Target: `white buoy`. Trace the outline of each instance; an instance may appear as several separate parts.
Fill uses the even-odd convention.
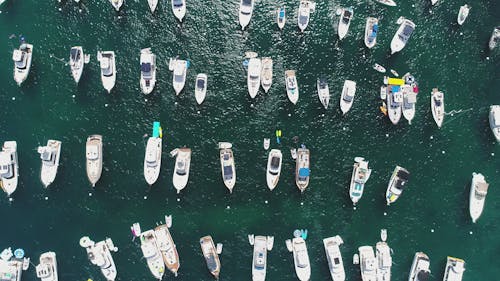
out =
[[[177,198],[177,202],[180,202],[180,198]]]
[[[415,6],[413,3],[412,5],[413,9]]]
[[[468,233],[471,235],[474,233],[471,231]]]
[[[176,105],[179,103],[177,102],[173,103]]]
[[[353,210],[356,210],[358,208],[355,206],[353,206]]]
[[[496,155],[492,152],[491,155],[492,156]]]
[[[108,107],[108,104],[106,102],[105,107]]]
[[[431,229],[431,233],[434,233],[434,229]]]
[[[289,112],[288,117],[291,117],[291,114]]]
[[[253,108],[254,108],[254,104],[251,104],[250,107]]]
[[[48,197],[46,195],[45,200],[48,200]]]
[[[92,195],[92,193],[90,191],[88,195],[90,198]]]
[[[442,154],[445,154],[445,151],[443,149]]]
[[[147,196],[142,197],[144,198],[145,201],[147,198]]]
[[[200,114],[200,111],[198,109],[197,113]]]
[[[489,60],[491,58],[487,57],[486,56],[486,60]]]
[[[384,212],[384,216],[387,216],[387,212]]]
[[[9,202],[13,202],[14,199],[9,197]]]
[[[460,35],[463,35],[463,32],[460,32]]]
[[[16,98],[14,97],[12,97],[13,102]]]
[[[73,95],[72,94],[72,98],[75,98],[77,96]]]
[[[304,204],[303,202],[300,203],[302,207]]]
[[[320,116],[324,117],[326,115],[324,113]]]
[[[230,208],[229,204],[226,208],[227,209],[229,210]]]
[[[145,99],[145,102],[149,101],[147,100],[149,99]]]
[[[62,11],[62,8],[57,9],[60,11]]]
[[[386,137],[389,137],[389,134],[386,134]]]
[[[433,136],[430,136],[430,139],[433,139]]]
[[[366,55],[363,54],[362,57],[365,58],[366,58]]]
[[[265,204],[268,204],[268,200],[265,200]]]

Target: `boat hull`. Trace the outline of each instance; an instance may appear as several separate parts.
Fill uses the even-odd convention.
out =
[[[60,157],[61,147],[61,142],[56,140],[49,140],[47,144],[47,146],[52,148],[56,150],[54,164],[52,165],[45,164],[43,160],[42,162],[41,175],[41,181],[46,189],[49,185],[53,183],[56,177],[58,169]]]
[[[376,44],[376,36],[372,38],[371,37],[371,36],[373,29],[373,25],[378,24],[378,19],[373,17],[368,17],[367,20],[365,27],[365,33],[364,42],[366,47],[370,49],[374,47]]]
[[[102,135],[92,135],[87,139],[86,146],[86,170],[88,179],[92,186],[94,187],[101,177],[102,171],[103,156],[102,151]]]
[[[217,253],[213,240],[211,236],[205,236],[200,239],[200,244],[203,255],[206,261],[207,267],[212,275],[217,279],[219,279],[220,269],[221,271],[221,266],[218,254]]]
[[[441,128],[444,118],[445,107],[444,100],[444,94],[436,89],[433,89],[433,90],[431,94],[431,111],[435,122],[438,127]],[[438,105],[436,101],[440,96],[440,105]]]
[[[12,176],[9,178],[0,178],[0,186],[4,191],[7,195],[9,197],[16,191],[18,183],[19,171],[18,163],[17,148],[17,143],[14,141],[7,141],[3,143],[2,152],[2,158],[5,157],[5,163],[0,163],[0,165],[11,165],[13,170]]]
[[[145,156],[144,163],[144,176],[146,181],[150,186],[154,184],[157,180],[159,176],[161,167],[162,140],[161,138],[150,137],[147,143]],[[152,160],[154,156],[155,161]]]
[[[174,242],[170,233],[167,225],[160,225],[155,228],[156,243],[160,252],[164,263],[167,269],[173,273],[176,277],[178,275],[178,271],[180,267],[180,262],[178,253]]]
[[[195,98],[197,102],[199,105],[203,103],[203,102],[206,97],[207,83],[207,78],[208,78],[206,74],[198,74],[197,77],[195,87]],[[198,85],[198,81],[203,81],[204,87],[202,88],[198,88],[197,83]]]
[[[269,154],[268,159],[266,175],[266,180],[268,188],[272,191],[277,185],[280,177],[282,162],[282,154],[280,150],[276,149],[272,149]],[[275,170],[271,168],[272,166],[272,162],[273,158],[275,159],[279,159],[278,166],[279,167]]]
[[[480,198],[476,198],[476,185],[480,183],[485,183],[485,179],[483,175],[479,173],[473,173],[473,176],[470,189],[469,202],[469,212],[473,223],[477,223],[476,222],[480,217],[483,211],[485,202],[485,197]]]
[[[500,112],[500,105],[491,105],[490,108],[489,120],[490,128],[497,142],[500,142]],[[495,124],[499,124],[499,125],[497,125]]]
[[[179,149],[177,154],[173,177],[173,184],[178,193],[185,188],[188,182],[190,169],[191,155],[191,149],[186,148]]]
[[[26,53],[27,58],[26,59],[26,65],[23,69],[19,68],[17,68],[15,64],[14,67],[14,73],[13,75],[14,79],[18,86],[22,86],[21,85],[28,77],[30,72],[32,61],[33,45],[29,44],[25,44],[27,52]]]
[[[74,47],[71,49],[76,49],[80,56],[78,60],[73,60],[70,55],[70,63],[72,76],[76,84],[77,83],[78,84],[80,80],[83,73],[84,65],[84,60],[85,56],[84,55],[83,48],[79,46],[78,47]]]

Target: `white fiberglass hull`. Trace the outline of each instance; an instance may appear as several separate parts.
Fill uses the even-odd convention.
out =
[[[61,147],[61,142],[56,140],[49,140],[47,144],[47,146],[52,147],[57,150],[56,151],[55,156],[54,163],[53,165],[49,165],[42,161],[41,174],[41,181],[46,189],[51,183],[53,183],[56,177],[58,169],[60,157]]]
[[[173,184],[178,193],[186,187],[188,182],[190,169],[191,155],[191,149],[186,148],[179,149],[177,154],[173,177]]]
[[[85,56],[84,55],[83,48],[81,47],[73,47],[75,50],[76,48],[78,53],[79,51],[79,56],[77,60],[73,60],[73,59],[70,55],[70,63],[72,76],[77,84],[78,84],[81,78],[83,72],[84,66],[84,60]]]
[[[0,178],[0,185],[9,198],[17,189],[19,172],[17,150],[17,143],[14,141],[5,141],[2,150],[1,154],[6,153],[2,157],[6,157],[6,163],[0,163],[0,165],[11,165],[13,171],[12,177],[8,178]]]
[[[468,16],[469,14],[470,8],[467,4],[465,5],[460,7],[460,9],[457,18],[457,23],[462,26]]]
[[[26,64],[24,68],[19,68],[14,65],[14,73],[13,75],[14,79],[18,86],[22,86],[21,85],[27,78],[30,72],[32,60],[33,45],[29,44],[26,44],[27,50],[26,55]]]
[[[266,94],[269,90],[272,84],[273,72],[273,62],[271,58],[262,58],[262,62],[261,81],[261,85],[264,90]]]
[[[390,47],[391,49],[391,54],[393,54],[402,50],[406,45],[409,39],[415,28],[415,24],[411,21],[407,19],[402,19],[402,23],[393,37],[391,41]],[[410,34],[406,34],[404,33],[405,29],[405,27],[410,27],[413,29]]]
[[[482,213],[484,208],[485,201],[485,197],[476,197],[476,185],[479,183],[485,183],[485,179],[483,175],[479,173],[473,173],[473,176],[471,185],[470,189],[469,206],[470,215],[473,222],[474,223],[478,220]]]
[[[497,142],[500,142],[500,105],[492,105],[491,107],[490,105],[489,121],[490,127],[495,138],[496,138]]]
[[[287,94],[288,99],[294,104],[298,103],[299,95],[299,89],[297,81],[295,74],[295,71],[291,70],[287,70],[289,71],[285,71],[285,82]]]
[[[247,82],[247,86],[249,94],[252,99],[255,98],[259,90],[261,82],[261,71],[262,67],[261,60],[258,58],[251,58],[249,61],[248,65]]]
[[[151,93],[155,87],[156,81],[156,55],[151,52],[149,48],[141,50],[140,60],[140,64],[142,69],[143,64],[149,64],[149,69],[148,73],[144,73],[141,68],[140,86],[142,93],[146,95]]]
[[[92,135],[87,139],[86,148],[86,170],[88,179],[94,188],[95,184],[99,181],[102,173],[103,156],[102,151],[102,135]]]
[[[305,242],[301,237],[297,237],[292,239],[293,254],[294,260],[295,271],[297,276],[300,281],[310,281],[311,272],[310,263],[307,248]]]
[[[224,183],[228,190],[232,193],[236,180],[236,174],[234,158],[232,150],[229,148],[225,148],[220,150],[220,156],[221,168],[222,178]]]
[[[116,11],[119,11],[124,2],[124,0],[110,0],[110,1],[112,5]]]
[[[264,281],[266,277],[267,263],[267,238],[264,236],[255,236],[254,245],[253,257],[252,262],[252,281]],[[259,260],[260,264],[256,265],[256,260]]]
[[[268,188],[272,191],[277,185],[280,177],[282,162],[282,154],[280,150],[276,149],[272,149],[269,154],[268,159],[266,175],[266,180]],[[273,164],[273,160],[274,158],[274,162]]]
[[[109,58],[109,68],[111,69],[111,73],[106,73],[102,67],[101,68],[101,79],[103,87],[107,90],[109,94],[114,87],[116,82],[116,68],[115,53],[112,51],[107,51],[105,52],[98,52],[98,58],[103,59]]]
[[[338,27],[338,32],[339,40],[342,40],[347,35],[349,28],[352,16],[352,11],[351,11],[347,9],[342,9],[342,13],[339,20]],[[344,14],[346,13],[351,13],[350,16],[351,18],[346,22],[342,19],[344,19]]]
[[[318,79],[317,83],[317,87],[318,97],[321,103],[325,109],[327,109],[329,104],[330,96],[328,84],[326,84],[325,84],[323,88],[319,85],[321,85],[320,79]],[[326,83],[326,80],[325,82]]]
[[[149,269],[151,273],[156,279],[161,280],[163,276],[165,271],[165,267],[163,259],[160,251],[157,246],[156,234],[154,230],[149,230],[141,234],[140,238],[141,244],[141,250],[146,261]]]
[[[402,115],[402,111],[401,104],[395,104],[393,101],[393,97],[394,93],[390,93],[388,94],[387,95],[387,109],[389,118],[392,124],[396,125],[399,121],[400,120]]]
[[[250,0],[251,3],[246,2],[248,1],[243,0],[240,2],[239,15],[239,23],[243,31],[249,24],[253,13],[254,4],[254,0]]]
[[[344,84],[340,101],[340,107],[343,114],[346,114],[351,108],[353,104],[355,92],[356,92],[356,84],[355,82],[350,80],[346,80]],[[349,98],[348,97],[351,97],[351,101],[345,100]]]
[[[158,179],[160,173],[161,163],[162,143],[162,139],[158,138],[150,137],[147,142],[146,153],[144,163],[144,176],[146,181],[149,185],[153,185]],[[152,166],[153,161],[150,161],[154,159],[154,163]]]
[[[176,7],[174,4],[174,0],[172,0],[172,9],[175,16],[180,22],[182,22],[184,17],[185,17],[186,11],[186,1],[184,0],[180,0],[182,1],[182,5]]]
[[[378,24],[378,19],[373,17],[368,17],[367,20],[365,27],[365,36],[364,38],[365,46],[370,49],[374,47],[376,44],[376,36],[372,38],[370,37],[373,31],[373,25]]]
[[[433,118],[435,122],[439,128],[441,127],[444,119],[444,114],[445,110],[444,106],[444,94],[436,89],[433,89],[433,90],[431,94],[431,109],[433,117]],[[436,99],[440,97],[441,97],[439,104],[436,100]]]
[[[345,281],[345,272],[342,258],[339,246],[343,243],[343,242],[340,236],[334,236],[336,237],[331,237],[323,239],[323,242],[328,263],[331,277],[333,281]]]
[[[207,78],[208,78],[206,74],[198,74],[196,79],[195,90],[195,98],[198,104],[204,103],[203,102],[206,96],[207,86]],[[203,84],[203,87],[198,87],[199,82]]]
[[[151,13],[154,13],[156,9],[158,4],[158,0],[148,0],[148,3]]]

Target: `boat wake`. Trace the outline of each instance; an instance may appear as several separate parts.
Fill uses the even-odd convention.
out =
[[[461,113],[465,113],[470,111],[474,109],[472,108],[467,108],[469,109],[452,110],[450,112],[446,112],[443,114],[453,116]]]

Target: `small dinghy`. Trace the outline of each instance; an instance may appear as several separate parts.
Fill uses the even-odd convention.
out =
[[[264,149],[267,150],[270,148],[270,139],[268,138],[264,138],[263,145]]]
[[[158,4],[158,0],[148,0],[148,3],[151,13],[154,13],[156,9]]]
[[[470,215],[472,219],[473,223],[475,223],[482,213],[484,207],[485,201],[486,196],[488,191],[489,185],[485,180],[484,176],[480,173],[473,173],[473,176],[470,191],[469,205]]]
[[[144,176],[146,181],[150,186],[154,184],[157,180],[159,176],[161,167],[162,141],[162,130],[159,122],[153,122],[153,132],[152,136],[148,138],[145,154],[144,163]]]
[[[272,191],[277,186],[280,176],[282,164],[282,154],[280,150],[276,149],[272,149],[269,153],[268,158],[266,176],[266,180],[268,188]]]
[[[340,101],[340,107],[343,114],[344,115],[349,111],[352,106],[356,90],[356,82],[350,80],[346,80],[344,84]]]
[[[499,141],[500,143],[500,105],[492,105],[491,107],[490,105],[489,121],[490,127],[498,143]]]
[[[333,281],[345,281],[345,272],[342,258],[339,246],[343,244],[343,241],[341,237],[337,235],[337,236],[327,238],[323,239],[323,242],[327,259],[331,277]]]
[[[169,69],[174,72],[173,73],[173,87],[175,91],[175,92],[177,96],[181,92],[184,87],[186,79],[188,65],[189,65],[188,61],[184,60],[174,59],[170,59],[169,65]]]
[[[266,277],[267,259],[267,252],[272,250],[274,242],[274,236],[255,236],[252,234],[248,236],[250,245],[254,246],[253,252],[252,267],[252,281],[264,281]]]
[[[365,33],[364,42],[367,48],[373,48],[375,45],[378,32],[378,19],[374,17],[368,17],[366,22],[365,29]]]
[[[310,20],[310,15],[315,9],[315,3],[311,1],[302,0],[299,5],[298,16],[298,26],[301,32],[304,32],[308,25]]]
[[[45,146],[38,147],[38,152],[42,161],[41,174],[41,181],[46,189],[55,179],[57,174],[59,164],[61,149],[61,141],[55,140],[48,140],[47,145]]]
[[[296,160],[297,158],[297,149],[293,148],[291,149],[290,150],[292,159]]]
[[[200,244],[203,256],[204,256],[207,266],[210,272],[215,278],[217,281],[219,278],[221,268],[221,264],[219,258],[220,253],[221,255],[222,249],[222,244],[218,243],[216,248],[211,236],[205,236],[200,239]]]
[[[395,70],[391,69],[390,68],[390,72],[396,77],[399,77],[399,75]]]
[[[296,184],[298,188],[303,193],[308,186],[310,178],[310,151],[303,144],[302,147],[297,150],[296,169],[295,174],[296,172],[295,178]]]
[[[459,25],[463,25],[463,24],[468,16],[471,7],[469,5],[465,4],[466,5],[461,6],[459,10],[458,16],[457,17],[457,21]]]
[[[261,59],[256,57],[258,55],[257,54],[253,52],[249,52],[247,53],[252,55],[249,59],[248,63],[247,78],[247,86],[250,97],[253,99],[255,98],[259,90],[261,82],[261,76],[262,66]]]
[[[232,144],[228,142],[220,142],[218,145],[220,152],[220,157],[221,169],[223,181],[228,190],[232,193],[236,180],[236,175],[234,158],[232,148]]]
[[[286,21],[286,13],[284,5],[283,7],[280,7],[277,11],[277,24],[280,30],[282,30],[284,28]]]
[[[375,1],[384,5],[391,6],[396,6],[396,2],[395,2],[392,0],[375,0]]]
[[[156,54],[152,53],[150,48],[146,48],[141,50],[140,59],[141,72],[140,83],[140,87],[143,94],[150,94],[153,90],[155,86],[156,82]]]
[[[339,40],[341,40],[346,36],[349,29],[350,23],[352,19],[353,15],[353,9],[349,7],[350,8],[345,8],[341,9],[341,16],[339,20],[338,27],[338,32]]]
[[[414,31],[416,26],[411,20],[400,17],[397,22],[401,25],[400,26],[395,34],[392,39],[390,46],[391,50],[391,54],[393,54],[402,50],[406,45],[411,36]]]
[[[181,22],[185,16],[186,12],[186,0],[172,0],[172,9],[175,17]]]
[[[83,71],[85,63],[86,65],[90,60],[90,55],[84,55],[83,48],[80,46],[76,46],[71,48],[70,53],[70,58],[69,63],[72,75],[72,76],[77,84],[78,84],[81,78]]]
[[[297,82],[295,70],[289,70],[285,71],[285,81],[287,93],[287,95],[290,101],[294,104],[296,104],[299,98],[299,90]]]
[[[373,67],[373,69],[374,69],[379,72],[382,73],[386,73],[386,69],[381,65],[377,63],[375,63]]]
[[[431,109],[433,117],[435,122],[439,128],[441,127],[444,119],[445,114],[444,103],[444,94],[436,88],[434,88],[431,93]]]
[[[124,2],[124,0],[110,0],[111,3],[114,8],[117,12],[119,11]]]
[[[494,50],[500,41],[500,26],[496,26],[498,27],[495,27],[490,38],[489,43],[489,47],[490,51]]]
[[[370,176],[372,170],[368,168],[368,161],[361,157],[356,157],[354,160],[355,162],[353,166],[353,170],[351,180],[349,192],[351,200],[353,203],[353,205],[356,205],[363,195],[364,187]]]
[[[31,65],[32,61],[33,45],[29,44],[23,42],[18,49],[14,50],[12,58],[14,62],[14,74],[13,74],[15,82],[20,86],[27,78],[30,72]]]
[[[391,176],[387,189],[386,193],[386,197],[387,205],[389,205],[393,203],[399,198],[406,187],[410,174],[404,167],[396,166]]]
[[[17,141],[5,141],[0,152],[0,187],[7,195],[8,198],[16,191],[18,183],[19,172],[17,150]]]
[[[110,93],[114,87],[116,82],[116,70],[115,55],[114,51],[97,51],[97,59],[100,63],[101,75],[101,79],[103,87]]]
[[[197,75],[195,85],[195,98],[198,104],[204,103],[203,102],[206,96],[207,86],[207,80],[208,78],[206,74],[202,73],[201,73]]]
[[[324,77],[322,77],[317,80],[317,87],[318,97],[321,103],[325,109],[327,109],[329,104],[330,96],[328,83],[326,78]]]
[[[103,154],[102,153],[102,135],[92,135],[87,138],[86,147],[86,170],[88,179],[92,186],[95,187],[95,185],[100,178],[102,173]]]
[[[239,22],[242,29],[243,31],[248,25],[252,16],[254,5],[255,0],[242,0],[240,1],[239,14]]]
[[[302,236],[298,236],[293,238],[292,240],[286,240],[287,249],[293,253],[294,262],[296,275],[300,281],[309,281],[311,273],[310,262],[306,244],[305,240]]]
[[[173,183],[174,187],[177,191],[179,194],[181,190],[185,188],[188,182],[190,169],[191,157],[191,149],[187,148],[181,148],[177,150],[175,166],[173,176]]]
[[[262,58],[261,81],[262,88],[263,88],[266,94],[269,90],[272,84],[273,76],[273,60],[269,57],[266,57]]]

